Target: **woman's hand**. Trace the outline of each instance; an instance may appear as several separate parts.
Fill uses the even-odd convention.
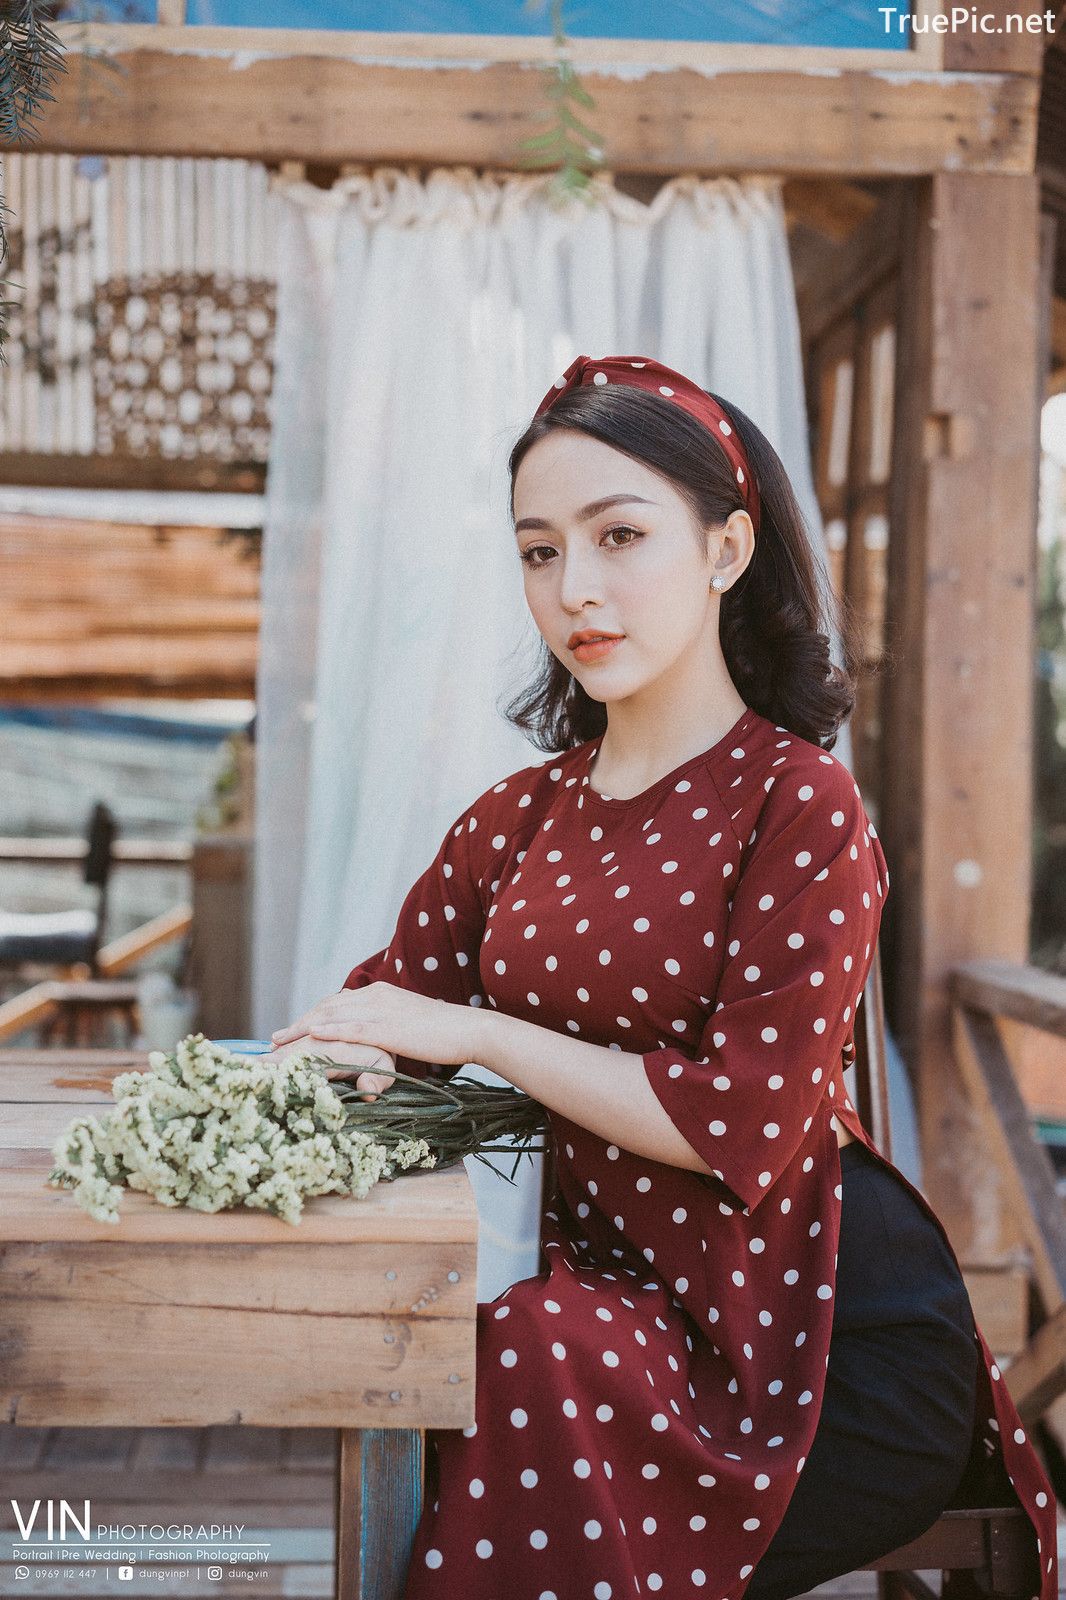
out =
[[[434,999],[379,980],[354,990],[343,990],[316,1003],[293,1024],[271,1035],[275,1048],[304,1037],[304,1048],[314,1048],[320,1044],[343,1044],[373,1047],[390,1054],[443,1065],[460,1065],[476,1060],[476,1041],[479,1019],[477,1009]]]
[[[272,1051],[255,1059],[280,1063],[294,1056],[311,1052],[344,1064],[325,1069],[326,1079],[348,1078],[352,1076],[351,1067],[373,1067],[379,1064],[390,1071],[396,1067],[395,1059],[390,1053],[371,1046],[341,1042],[331,1044],[325,1049],[306,1037],[299,1037]],[[389,1088],[395,1080],[391,1076],[371,1070],[358,1073],[355,1084],[356,1089],[366,1094],[369,1100],[374,1100]]]

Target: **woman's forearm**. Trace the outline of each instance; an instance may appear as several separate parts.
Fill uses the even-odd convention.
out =
[[[640,1054],[622,1052],[577,1039],[494,1010],[478,1009],[471,1014],[473,1050],[469,1058],[489,1068],[552,1110],[622,1148],[663,1163],[709,1175],[710,1169],[672,1122],[648,1081]]]

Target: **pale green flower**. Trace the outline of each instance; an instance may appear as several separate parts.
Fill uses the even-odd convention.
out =
[[[115,1108],[101,1118],[76,1117],[53,1145],[54,1166],[49,1182],[72,1189],[75,1200],[97,1220],[117,1223],[121,1186],[147,1193],[161,1204],[212,1212],[239,1204],[268,1211],[293,1224],[299,1220],[306,1197],[337,1192],[364,1198],[378,1181],[413,1165],[432,1166],[436,1160],[425,1139],[400,1139],[390,1149],[347,1125],[348,1111],[310,1055],[269,1063],[239,1059],[199,1035],[189,1035],[170,1053],[151,1051],[148,1071],[120,1073],[112,1084]]]

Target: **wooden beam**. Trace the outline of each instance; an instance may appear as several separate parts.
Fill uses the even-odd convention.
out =
[[[1038,1329],[1026,1346],[1012,1361],[1005,1375],[1008,1389],[1024,1424],[1029,1427],[1040,1420],[1051,1405],[1066,1392],[1066,1307],[1061,1307],[1058,1312]]]
[[[960,1259],[960,1265],[976,1322],[994,1355],[1012,1359],[1024,1349],[1029,1339],[1029,1316],[1030,1282],[1027,1252],[1019,1250],[1001,1260],[984,1260],[977,1262]]]
[[[974,1235],[978,1257],[991,1244],[974,1201],[974,1187],[986,1157],[951,1048],[949,972],[963,962],[990,958],[1024,965],[1029,955],[1033,625],[1039,413],[1036,399],[1039,180],[954,173],[912,187],[901,251],[904,316],[899,328],[888,583],[892,672],[885,681],[880,831],[893,876],[882,932],[888,1015],[915,1084],[927,1193],[953,1238],[963,1245]]]
[[[197,53],[144,49],[116,54],[107,64],[91,58],[61,79],[34,148],[57,151],[246,157],[271,162],[293,159],[319,163],[402,162],[517,168],[520,140],[542,130],[546,104],[543,73],[536,63],[423,61],[416,65],[327,57]],[[787,172],[866,176],[926,173],[944,169],[1018,173],[1032,170],[1039,83],[1021,76],[937,72],[750,70],[599,65],[584,68],[583,79],[596,104],[587,116],[602,138],[613,171],[661,173]],[[774,106],[773,116],[753,117],[752,105]]]
[[[978,1121],[985,1160],[983,1179],[990,1191],[996,1188],[1030,1255],[1032,1278],[1038,1288],[1045,1315],[1052,1316],[1066,1304],[1066,1220],[1050,1157],[1031,1132],[1029,1114],[1023,1102],[993,1020],[959,1006],[953,1012],[952,1042],[956,1061]]]
[[[862,1570],[891,1573],[894,1587],[887,1592],[936,1600],[936,1593],[919,1575],[922,1569],[959,1575],[989,1571],[990,1555],[995,1564],[990,1573],[994,1587],[985,1592],[998,1595],[1019,1593],[1023,1584],[1018,1569],[1024,1570],[1018,1551],[1030,1547],[1031,1534],[1022,1521],[1029,1515],[1019,1504],[992,1511],[981,1508],[946,1509],[932,1526],[908,1544],[864,1563]],[[981,1593],[976,1583],[969,1585],[970,1593]]]
[[[0,836],[0,864],[37,865],[69,864],[82,867],[86,854],[85,838]],[[113,840],[111,848],[112,863],[116,866],[170,867],[189,866],[194,848],[190,842],[182,840],[118,839]]]
[[[845,180],[826,178],[813,179],[789,178],[784,185],[783,200],[787,226],[798,222],[817,231],[827,239],[838,244],[848,238],[879,204],[879,196],[869,188]]]
[[[38,452],[0,452],[0,484],[24,487],[119,489],[262,494],[267,473],[265,464],[199,460],[170,460],[159,457],[129,457],[110,455],[81,456]]]
[[[24,696],[28,685],[34,694],[73,679],[86,682],[96,679],[103,683],[138,682],[188,690],[189,684],[213,684],[216,697],[231,697],[255,678],[257,637],[254,631],[216,635],[210,642],[211,661],[204,661],[205,635],[190,633],[172,638],[138,631],[138,621],[132,618],[128,632],[98,631],[94,640],[50,641],[12,642],[3,649],[0,694],[5,700]]]
[[[369,1428],[361,1429],[337,1429],[338,1451],[335,1509],[336,1546],[334,1594],[354,1599],[402,1593],[422,1504],[425,1463],[425,1434],[423,1429]]]
[[[100,976],[111,977],[128,970],[144,957],[188,934],[192,926],[192,908],[187,905],[179,905],[163,913],[101,947],[96,957]]]
[[[955,1002],[995,1017],[1004,1017],[1061,1037],[1066,1037],[1066,978],[1033,966],[997,961],[980,961],[961,964],[949,977],[949,991]]]
[[[1049,0],[982,0],[981,5],[965,8],[983,18],[980,28],[968,20],[966,25],[944,35],[943,63],[945,70],[1019,73],[1038,78],[1042,72],[1044,53],[1054,34],[1047,29],[1045,13],[1056,8]],[[942,8],[950,17],[951,6]]]
[[[54,676],[27,676],[7,681],[0,677],[0,700],[14,705],[63,704],[93,704],[101,700],[117,698],[188,700],[223,698],[254,699],[256,690],[254,664],[245,671],[216,671],[212,663],[205,661],[199,671],[192,673],[186,665],[171,673],[120,671],[113,675],[60,673]]]
[[[53,981],[41,982],[0,1004],[0,1040],[11,1038],[53,1016],[57,1008]]]
[[[816,269],[812,269],[797,290],[797,305],[805,345],[820,339],[839,317],[846,313],[882,279],[898,268],[904,199],[901,185],[892,185],[872,214],[856,228],[845,243],[835,248],[827,246]]]

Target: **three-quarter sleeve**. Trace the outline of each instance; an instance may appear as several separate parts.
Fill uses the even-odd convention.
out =
[[[487,822],[487,797],[483,795],[462,813],[445,836],[432,862],[408,891],[388,945],[352,968],[341,988],[356,989],[376,981],[384,981],[431,998],[476,1006],[482,1004],[478,958],[485,925],[485,912],[477,862],[485,857],[486,840],[478,835],[479,825],[484,833]],[[397,1055],[396,1069],[418,1077],[450,1078],[459,1069],[457,1065],[432,1064]]]
[[[743,859],[725,930],[726,951],[712,1014],[708,1016],[694,1060],[670,1046],[642,1055],[646,1076],[671,1119],[716,1176],[750,1211],[769,1191],[796,1154],[824,1097],[854,1024],[854,1016],[874,954],[888,875],[884,854],[849,770],[829,757],[828,764],[811,763],[798,773],[776,775],[762,807],[746,863]]]

